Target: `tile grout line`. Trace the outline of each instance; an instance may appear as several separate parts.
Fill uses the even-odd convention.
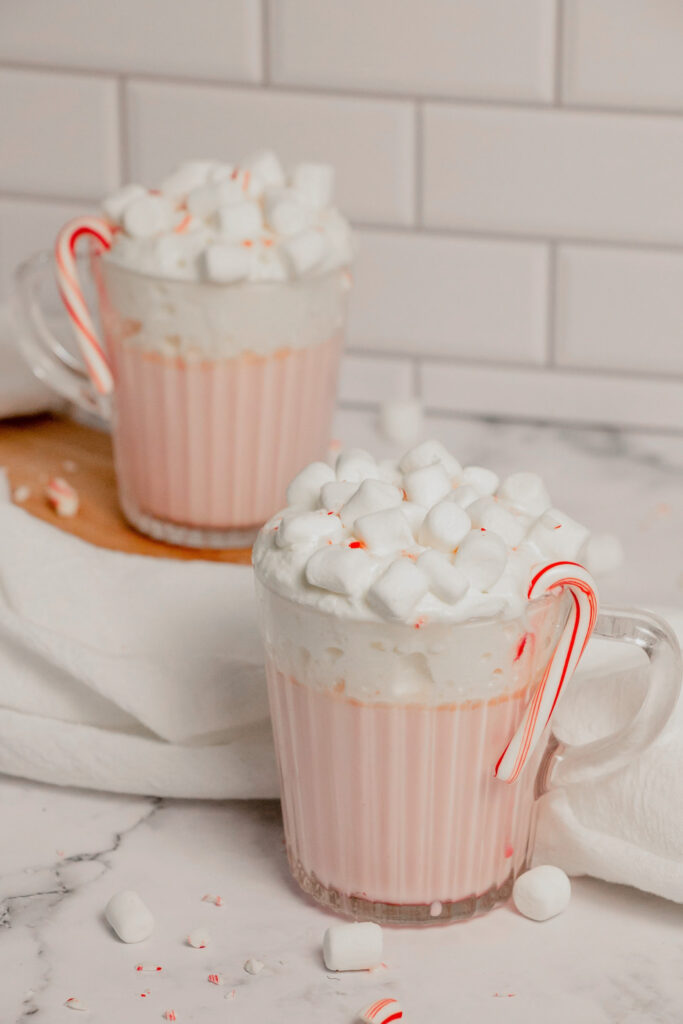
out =
[[[126,91],[127,79],[123,75],[118,77],[117,87],[118,131],[120,175],[121,179],[120,183],[125,184],[130,181],[131,172],[130,165],[130,157],[128,143],[128,109]]]
[[[484,97],[479,96],[407,93],[368,89],[362,91],[339,87],[298,83],[277,82],[277,91],[287,95],[347,99],[359,102],[393,102],[405,105],[417,101],[439,105],[466,106],[506,110],[533,111],[541,113],[576,113],[639,118],[665,118],[679,124],[683,116],[683,107],[667,108],[629,106],[611,106],[603,104],[569,103],[556,107],[549,101]],[[167,85],[224,89],[239,89],[267,93],[263,82],[226,78],[208,78],[192,75],[157,74],[137,70],[125,72],[130,81]],[[82,76],[115,80],[120,71],[16,61],[0,59],[0,69],[59,75]]]
[[[564,0],[555,0],[555,24],[554,47],[554,106],[558,108],[562,107],[563,91],[565,32],[565,15]]]
[[[546,285],[546,321],[545,325],[546,345],[546,363],[549,368],[556,368],[557,302],[557,276],[558,248],[557,243],[552,241],[548,249],[548,269]]]
[[[262,74],[263,84],[267,86],[271,84],[271,17],[270,0],[261,0],[261,44],[262,66]]]
[[[424,131],[423,108],[422,102],[418,99],[415,104],[414,123],[414,144],[413,149],[414,171],[414,221],[417,228],[421,227],[423,216],[423,185],[424,163]]]

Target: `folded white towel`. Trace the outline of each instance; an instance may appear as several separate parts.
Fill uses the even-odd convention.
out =
[[[228,798],[276,797],[278,792],[250,568],[239,566],[142,558],[94,548],[35,519],[13,504],[0,492],[0,771],[48,782],[133,793],[187,797]],[[572,873],[593,874],[683,901],[683,771],[683,706],[659,742],[622,772],[592,784],[553,793],[542,801],[536,860],[556,863]],[[567,740],[584,741],[612,730],[632,714],[642,693],[644,670],[637,651],[595,640],[562,705],[558,723]],[[683,636],[683,615],[670,617]]]

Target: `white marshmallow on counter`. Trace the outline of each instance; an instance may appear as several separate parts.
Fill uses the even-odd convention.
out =
[[[282,253],[291,266],[295,275],[304,275],[318,267],[326,255],[328,244],[323,234],[315,229],[310,229],[291,236],[282,245]]]
[[[277,532],[276,543],[278,547],[289,547],[302,544],[308,544],[313,545],[323,539],[333,538],[343,530],[338,516],[328,514],[324,509],[314,511],[305,511],[283,517]]]
[[[154,929],[154,920],[151,913],[136,892],[132,890],[123,890],[114,895],[109,901],[105,909],[105,918],[119,938],[126,943],[135,943],[143,941],[151,936]]]
[[[416,399],[391,399],[381,403],[378,426],[381,434],[390,442],[397,445],[408,445],[415,442],[422,431],[423,419],[423,408],[421,402]]]
[[[469,588],[469,581],[464,572],[456,567],[445,555],[438,551],[428,549],[419,556],[417,566],[425,573],[429,580],[429,588],[432,593],[441,600],[449,604],[454,604],[460,600]]]
[[[423,506],[428,509],[439,502],[451,492],[452,486],[449,477],[441,464],[434,464],[408,472],[404,478],[404,487],[407,499]]]
[[[195,160],[182,163],[177,170],[162,181],[160,185],[160,190],[164,195],[173,200],[182,200],[192,191],[206,184],[211,178],[218,165],[215,161],[203,160]]]
[[[544,483],[540,476],[531,472],[518,472],[509,476],[503,481],[498,490],[498,496],[517,509],[535,518],[543,514],[551,506],[551,500]]]
[[[384,573],[370,587],[367,594],[368,604],[385,617],[402,621],[407,619],[430,588],[430,579],[410,558],[399,558],[390,564]]]
[[[469,484],[462,484],[454,489],[448,497],[449,500],[457,504],[462,508],[467,509],[472,504],[480,498],[479,492],[474,487]]]
[[[116,224],[120,224],[125,210],[134,200],[147,195],[147,191],[142,185],[136,184],[128,184],[103,200],[102,204],[102,208],[108,220]]]
[[[503,573],[506,565],[508,555],[506,543],[492,531],[471,532],[460,545],[454,563],[456,567],[464,572],[472,588],[479,591],[486,591],[496,583]]]
[[[426,515],[419,532],[418,539],[421,545],[452,554],[469,532],[471,527],[470,517],[466,511],[452,501],[444,500],[432,506]],[[424,470],[415,472],[427,472]]]
[[[403,456],[399,463],[399,467],[403,473],[407,474],[415,470],[438,464],[442,466],[451,482],[462,475],[462,468],[460,464],[442,444],[435,440],[427,440],[418,445]]]
[[[424,521],[427,510],[422,506],[410,501],[403,501],[401,505],[401,511],[408,522],[416,541],[418,537],[420,529]]]
[[[266,192],[265,203],[265,217],[269,226],[277,235],[286,236],[296,235],[308,229],[313,222],[312,211],[304,205],[299,197],[289,189],[277,189]]]
[[[330,592],[350,596],[357,595],[367,590],[379,569],[378,563],[364,550],[335,546],[324,546],[315,552],[308,561],[305,572],[306,578],[311,585]]]
[[[340,511],[340,518],[343,526],[352,527],[355,521],[362,516],[401,505],[403,501],[403,493],[395,486],[377,479],[368,478],[362,482],[353,495]]]
[[[341,452],[336,461],[335,467],[337,480],[361,483],[366,478],[378,478],[378,469],[376,461],[370,453],[363,449],[351,448]]]
[[[241,246],[229,244],[215,244],[208,247],[203,254],[203,264],[205,276],[208,280],[223,283],[228,283],[243,280],[249,275],[251,264],[251,255],[248,250]]]
[[[414,537],[407,519],[400,508],[396,507],[373,513],[358,518],[354,524],[354,535],[363,542],[370,551],[379,555],[396,553],[414,545]],[[330,517],[338,521],[337,517]]]
[[[205,948],[210,944],[211,940],[209,932],[202,928],[197,928],[190,932],[187,937],[187,942],[191,947],[199,949]]]
[[[340,481],[334,480],[323,484],[320,493],[320,506],[330,511],[339,512],[344,504],[356,493],[358,486],[355,482]]]
[[[126,206],[122,216],[123,227],[129,236],[136,238],[148,238],[172,229],[175,211],[168,199],[161,195],[146,194],[134,200]]]
[[[263,228],[263,219],[260,205],[254,201],[247,200],[222,206],[217,210],[217,218],[218,226],[221,236],[232,241],[241,241],[247,239],[252,239],[259,235]]]
[[[309,162],[297,165],[294,169],[292,175],[292,186],[304,199],[307,204],[316,210],[331,204],[334,188],[334,169],[330,164]]]
[[[542,555],[547,558],[576,560],[589,535],[587,528],[577,522],[556,508],[550,508],[533,524],[527,536],[527,540],[537,546]]]
[[[602,576],[615,571],[623,564],[625,556],[623,546],[619,538],[613,534],[606,533],[589,536],[582,548],[578,559],[588,570],[593,576]]]
[[[321,488],[331,483],[336,483],[334,470],[328,464],[321,461],[316,461],[308,465],[295,476],[287,488],[286,496],[288,505],[293,506],[302,506],[311,510],[317,507],[321,494]]]
[[[497,474],[488,468],[473,465],[465,467],[462,472],[462,479],[464,484],[469,485],[475,489],[480,496],[488,496],[494,494],[499,485],[499,478]]]
[[[285,175],[281,163],[273,151],[269,150],[264,150],[250,156],[241,166],[248,170],[257,177],[266,189],[283,187],[285,183]]]
[[[514,548],[522,541],[526,533],[528,522],[521,519],[493,497],[482,497],[467,507],[467,512],[474,528],[487,530],[492,530],[502,538],[508,546]]]
[[[517,878],[513,887],[513,901],[517,909],[523,916],[536,921],[545,921],[559,914],[566,909],[569,904],[571,895],[571,883],[566,873],[557,867],[549,865],[540,865],[526,872]]]
[[[328,970],[335,971],[368,970],[379,965],[382,959],[383,937],[381,926],[371,922],[348,923],[331,926],[325,932],[323,942],[323,959]]]

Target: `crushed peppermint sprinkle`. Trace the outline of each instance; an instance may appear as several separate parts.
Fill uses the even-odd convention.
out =
[[[70,1009],[78,1011],[86,1012],[88,1009],[87,1005],[85,1004],[79,999],[75,997],[70,997],[66,1000],[64,1005]]]

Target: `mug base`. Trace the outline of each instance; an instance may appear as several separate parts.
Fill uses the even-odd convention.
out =
[[[515,875],[512,871],[501,885],[493,885],[483,893],[451,901],[445,900],[435,900],[430,903],[392,903],[372,900],[357,894],[344,894],[334,887],[324,885],[313,872],[306,871],[301,863],[294,860],[290,854],[289,859],[293,877],[304,892],[325,908],[334,912],[357,920],[370,921],[383,925],[427,926],[464,921],[483,915],[498,905],[507,902],[511,896]]]
[[[186,525],[161,519],[144,512],[122,495],[118,495],[124,517],[137,531],[160,542],[178,546],[196,549],[246,549],[252,546],[259,531],[259,526],[240,528],[220,529]]]

